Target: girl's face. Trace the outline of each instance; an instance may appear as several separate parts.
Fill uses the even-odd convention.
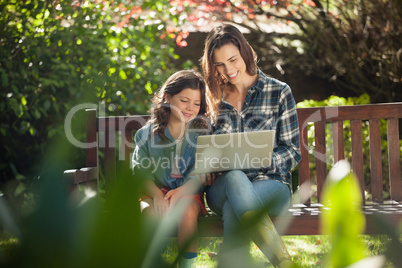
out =
[[[241,78],[247,75],[246,69],[246,65],[241,55],[239,50],[236,46],[230,43],[214,50],[213,57],[213,62],[219,74],[223,76],[232,84],[236,84],[243,80]]]
[[[201,91],[198,89],[185,88],[179,93],[175,95],[171,96],[167,94],[166,97],[167,103],[171,104],[170,105],[171,111],[169,119],[169,122],[173,120],[177,122],[187,123],[193,119],[197,116],[200,110],[201,104]]]

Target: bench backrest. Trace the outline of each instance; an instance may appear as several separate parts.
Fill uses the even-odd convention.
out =
[[[372,201],[381,203],[389,200],[402,201],[401,168],[401,151],[399,139],[399,126],[398,122],[402,117],[402,103],[388,103],[354,106],[303,108],[297,109],[299,123],[302,160],[297,169],[295,181],[299,184],[299,193],[300,199],[295,202],[307,204],[314,202],[320,202],[321,193],[329,167],[341,159],[347,159],[351,162],[352,168],[360,183],[362,196],[364,201],[366,190],[371,193]],[[94,142],[98,145],[86,149],[86,167],[99,167],[98,158],[100,149],[104,151],[104,168],[107,187],[116,180],[116,164],[121,160],[128,169],[132,152],[135,145],[133,141],[133,134],[145,124],[150,116],[123,116],[97,117],[96,110],[90,109],[86,111],[86,136],[88,145]],[[381,145],[383,141],[380,130],[381,120],[386,120],[388,148],[386,154],[382,154],[382,149]],[[388,160],[389,189],[383,189],[383,169],[382,160],[385,156]],[[351,146],[351,152],[345,151],[345,143],[344,134],[350,122],[350,128]],[[369,155],[363,153],[368,150],[363,147],[363,131],[368,133]],[[364,159],[370,159],[370,175],[365,178],[364,169]],[[383,191],[389,192],[391,197],[384,199]],[[314,137],[313,144],[309,143],[309,138]],[[371,185],[371,189],[366,189],[366,184]],[[368,131],[364,130],[364,125],[368,125]],[[327,140],[333,140],[332,144],[327,144]],[[316,196],[313,200],[312,196],[316,191]],[[329,163],[328,159],[332,159],[333,163]]]
[[[373,202],[384,202],[384,191],[389,190],[390,196],[389,200],[402,201],[401,176],[401,151],[399,139],[399,120],[402,116],[402,103],[388,103],[386,104],[379,104],[333,107],[299,108],[298,114],[301,142],[302,161],[299,165],[299,185],[311,185],[309,153],[313,153],[316,166],[317,199],[319,203],[323,185],[327,174],[328,152],[332,151],[333,163],[346,158],[351,162],[352,168],[359,181],[363,200],[366,200],[365,190],[371,192]],[[388,143],[387,152],[382,153],[381,145],[384,140],[380,131],[380,120],[385,120],[387,128],[386,138]],[[350,124],[350,130],[349,134],[351,145],[350,157],[346,157],[344,136],[345,124]],[[382,160],[388,156],[388,167],[389,189],[383,189],[383,171]],[[314,152],[309,152],[308,131],[307,127],[310,122],[314,125]],[[363,125],[368,125],[367,134],[369,148],[363,148]],[[300,196],[304,204],[311,201],[308,191],[301,191]],[[370,164],[370,174],[365,176],[363,168],[365,158]],[[330,136],[333,141],[333,147],[326,144],[326,136]],[[365,182],[370,185],[372,189],[365,189]],[[328,132],[328,123],[333,130]],[[369,152],[364,155],[364,151]]]

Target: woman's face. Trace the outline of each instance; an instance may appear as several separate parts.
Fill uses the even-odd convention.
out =
[[[242,77],[247,75],[246,69],[246,65],[241,55],[239,50],[236,46],[230,43],[214,50],[213,57],[213,62],[219,74],[223,76],[232,84],[236,84],[240,81],[242,81]]]
[[[200,110],[201,102],[201,91],[198,89],[185,88],[179,93],[173,96],[166,95],[167,104],[169,102],[171,111],[170,115],[169,120],[179,121],[183,123],[187,123],[193,119],[197,116]]]

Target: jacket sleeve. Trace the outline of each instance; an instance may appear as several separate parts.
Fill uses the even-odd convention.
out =
[[[212,133],[212,129],[209,124],[208,129],[202,129],[202,130],[198,132],[198,134],[194,140],[192,141],[194,146],[193,150],[194,152],[192,156],[191,154],[191,159],[188,168],[189,173],[187,171],[184,177],[184,182],[186,182],[190,180],[195,180],[200,184],[200,188],[199,190],[200,192],[204,191],[205,186],[203,184],[201,180],[201,176],[204,174],[195,174],[191,173],[193,172],[195,168],[196,148],[197,137],[200,135],[209,135]]]
[[[140,174],[145,175],[144,172],[148,172],[150,155],[148,147],[149,139],[149,127],[146,126],[137,131],[135,135],[134,140],[136,145],[133,153],[132,160],[132,170],[134,175],[138,175]],[[152,176],[152,173],[146,175],[146,177]]]

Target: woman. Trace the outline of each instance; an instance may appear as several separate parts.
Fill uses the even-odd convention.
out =
[[[242,34],[235,26],[225,25],[214,28],[208,35],[205,44],[204,53],[201,61],[204,74],[207,84],[207,98],[211,109],[210,114],[213,121],[214,133],[224,133],[253,131],[273,129],[276,133],[272,164],[268,169],[240,170],[233,170],[218,176],[213,184],[206,189],[208,206],[215,212],[222,215],[224,226],[224,245],[231,244],[233,249],[234,242],[240,233],[244,234],[247,223],[254,222],[253,218],[255,214],[261,215],[263,210],[263,218],[246,233],[251,237],[259,248],[276,267],[284,267],[292,263],[286,249],[270,219],[271,216],[277,215],[288,208],[291,200],[291,169],[297,165],[300,160],[300,147],[298,123],[294,99],[289,86],[284,83],[266,76],[256,65],[257,56]]]
[[[136,147],[133,156],[133,165],[134,173],[143,171],[147,179],[145,192],[141,202],[141,207],[144,213],[160,217],[165,217],[175,208],[180,206],[181,216],[178,220],[177,235],[177,242],[181,258],[179,262],[179,267],[191,267],[196,261],[198,246],[198,241],[192,238],[197,231],[199,215],[207,213],[205,208],[203,190],[201,179],[189,173],[194,169],[195,157],[195,146],[198,135],[208,133],[209,126],[205,116],[206,111],[205,82],[202,76],[190,70],[182,70],[171,75],[153,99],[152,117],[149,123],[139,130],[135,136]]]

